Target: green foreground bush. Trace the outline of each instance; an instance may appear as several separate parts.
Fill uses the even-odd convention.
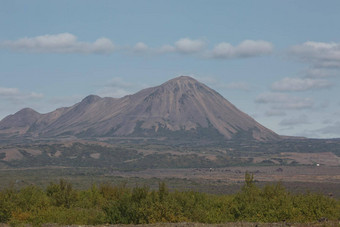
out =
[[[150,190],[147,186],[141,187],[129,188],[123,185],[119,186],[112,186],[108,184],[93,186],[86,190],[75,190],[70,183],[62,180],[58,183],[52,183],[44,190],[35,186],[30,186],[17,190],[8,188],[0,192],[0,223],[8,223],[14,225],[26,224],[39,225],[46,223],[93,225],[100,224],[141,224],[167,222],[186,222],[219,223],[243,221],[252,222],[314,222],[320,220],[340,220],[340,201],[320,194],[308,193],[295,195],[288,192],[280,183],[259,188],[254,184],[253,175],[246,173],[244,185],[239,193],[232,195],[213,195],[191,191],[178,192],[180,191],[169,192],[165,184],[160,182],[158,190]]]

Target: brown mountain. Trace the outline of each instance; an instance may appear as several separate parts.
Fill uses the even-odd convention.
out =
[[[39,113],[29,108],[25,108],[12,115],[10,115],[6,117],[1,121],[0,122],[0,137],[1,135],[2,134],[25,134],[32,124],[38,120],[41,116]]]
[[[181,76],[156,87],[144,89],[135,94],[126,96],[118,99],[91,95],[71,107],[61,108],[46,114],[40,114],[30,109],[25,109],[7,117],[0,121],[0,137],[6,137],[21,136],[39,138],[44,137],[51,138],[72,136],[89,138],[94,137],[116,137],[175,138],[187,140],[191,138],[219,139],[240,139],[271,140],[280,138],[277,134],[266,128],[241,111],[215,91],[203,84],[190,77]]]

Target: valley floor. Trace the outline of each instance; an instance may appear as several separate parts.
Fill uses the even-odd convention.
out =
[[[45,187],[51,182],[55,182],[62,178],[68,180],[77,188],[86,188],[93,184],[111,183],[115,185],[124,183],[133,187],[137,185],[150,185],[151,188],[157,188],[160,181],[164,181],[171,190],[191,190],[216,194],[229,194],[237,192],[244,183],[244,176],[246,172],[250,172],[254,174],[254,178],[257,185],[262,186],[269,183],[280,182],[290,191],[294,193],[299,193],[309,191],[322,193],[333,197],[340,198],[340,167],[332,166],[235,166],[224,168],[199,168],[165,169],[149,169],[137,171],[121,171],[109,168],[71,167],[44,167],[13,169],[4,169],[0,170],[0,189],[11,185],[20,188],[32,184],[43,187]]]

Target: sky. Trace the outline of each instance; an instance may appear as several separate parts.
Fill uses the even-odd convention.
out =
[[[168,0],[121,0],[57,0],[33,0],[29,1],[0,0],[0,119],[23,108],[30,107],[41,113],[46,113],[61,107],[74,105],[88,95],[95,94],[104,97],[120,97],[134,93],[144,88],[159,85],[175,77],[183,75],[190,76],[214,89],[241,110],[251,116],[260,123],[281,135],[302,136],[313,138],[340,138],[340,1],[292,0],[233,0]]]

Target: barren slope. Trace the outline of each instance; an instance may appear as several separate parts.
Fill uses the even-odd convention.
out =
[[[0,135],[9,133],[11,129],[20,127],[20,133],[26,136],[41,137],[75,136],[80,137],[144,136],[163,136],[167,137],[176,132],[199,136],[201,132],[206,136],[220,134],[226,139],[231,139],[236,136],[248,139],[264,140],[279,139],[278,135],[258,123],[248,115],[242,112],[212,89],[190,77],[182,76],[171,80],[159,86],[145,89],[135,94],[118,99],[112,98],[101,98],[97,96],[91,95],[71,107],[58,109],[46,114],[40,114],[30,110],[23,110],[0,121]]]

